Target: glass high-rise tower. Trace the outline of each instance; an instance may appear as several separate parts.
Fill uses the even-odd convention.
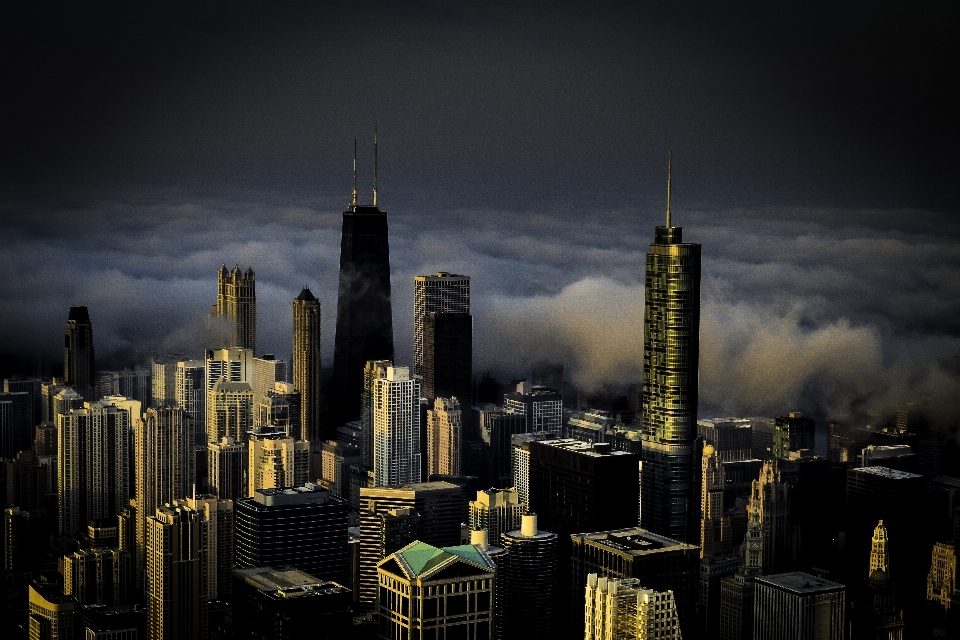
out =
[[[670,206],[670,179],[668,170],[668,185],[666,225],[656,227],[654,240],[645,258],[644,363],[642,395],[643,463],[641,478],[641,515],[643,527],[661,535],[687,542],[695,542],[698,536],[696,513],[697,456],[694,447],[697,431],[701,251],[700,244],[682,242],[682,227],[672,226]]]

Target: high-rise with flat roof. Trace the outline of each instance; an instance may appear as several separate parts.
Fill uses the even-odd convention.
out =
[[[672,225],[670,205],[670,179],[668,170],[666,225],[656,227],[654,240],[646,256],[643,332],[643,377],[641,423],[643,431],[642,514],[644,528],[674,539],[692,541],[697,538],[696,508],[697,462],[694,444],[697,434],[701,248],[699,244],[682,242],[682,228]]]
[[[435,275],[422,275],[414,277],[414,341],[413,376],[422,378],[424,374],[424,323],[427,315],[433,313],[470,314],[470,276],[453,274],[446,272],[439,272]],[[469,402],[468,398],[463,398],[463,402]]]
[[[333,370],[333,390],[335,427],[360,415],[364,367],[367,361],[394,360],[394,352],[387,212],[378,209],[375,195],[371,206],[359,205],[355,183],[352,200],[343,217],[340,258],[337,312]]]
[[[409,368],[389,366],[382,370],[380,376],[373,381],[372,398],[374,457],[373,464],[376,486],[396,486],[421,480],[420,426],[420,381],[409,377]]]
[[[142,588],[146,562],[146,519],[155,513],[157,507],[190,495],[195,485],[192,426],[185,410],[178,408],[148,408],[143,421],[136,421],[134,429],[135,468],[135,494],[139,516],[136,528],[136,552],[133,559],[137,585]]]
[[[789,456],[789,452],[815,448],[815,420],[798,412],[792,412],[785,416],[776,417],[774,421],[773,444],[773,456],[785,458]]]
[[[575,599],[571,600],[573,606],[572,623],[581,626],[584,620],[583,599],[588,574],[594,573],[602,577],[624,579],[636,579],[645,587],[659,592],[672,591],[675,597],[681,632],[687,637],[697,637],[695,627],[697,604],[699,552],[698,546],[667,538],[638,527],[572,535],[572,555],[571,588]]]
[[[241,568],[263,566],[290,565],[325,580],[344,581],[347,570],[347,505],[345,501],[330,494],[327,490],[311,482],[299,487],[257,489],[251,497],[240,499],[234,502],[235,525],[235,556],[237,566]]]
[[[516,391],[504,395],[504,412],[526,416],[526,433],[545,431],[559,437],[562,431],[563,423],[562,394],[557,390],[540,387],[534,387],[527,381],[523,381],[517,384]]]
[[[64,577],[64,594],[74,596],[82,605],[97,605],[109,607],[124,605],[130,601],[133,590],[131,582],[130,554],[124,550],[113,548],[94,548],[76,551],[63,557]]]
[[[462,509],[462,493],[460,487],[446,482],[425,482],[393,487],[364,487],[360,489],[360,582],[359,595],[361,603],[367,607],[373,606],[376,598],[376,565],[383,557],[384,546],[382,520],[379,516],[392,509],[411,509],[419,514],[419,540],[440,547],[455,545],[460,541],[460,528]]]
[[[440,397],[456,397],[468,406],[472,406],[472,361],[473,357],[472,316],[466,313],[433,313],[427,314],[423,320],[423,363],[422,370],[423,396],[429,399]]]
[[[845,638],[846,591],[844,585],[801,572],[794,572],[757,577],[753,614],[753,640],[841,640]]]
[[[461,471],[461,455],[463,435],[461,406],[457,398],[443,398],[437,397],[432,408],[427,410],[427,474],[460,475]]]
[[[163,505],[157,508],[155,514],[147,518],[147,599],[149,635],[150,639],[183,638],[207,639],[208,635],[208,583],[205,578],[210,550],[209,521],[201,513],[184,506]]]
[[[231,328],[228,345],[217,345],[256,350],[256,311],[255,274],[250,266],[245,272],[241,272],[237,264],[229,273],[224,263],[218,273],[218,292],[216,308],[216,315],[230,322]]]

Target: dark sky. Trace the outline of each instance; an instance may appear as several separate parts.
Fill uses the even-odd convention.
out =
[[[514,378],[540,357],[562,358],[573,378],[587,386],[637,377],[643,254],[664,209],[666,152],[674,150],[674,219],[704,248],[703,411],[734,413],[809,410],[823,415],[885,410],[912,396],[938,406],[960,394],[960,283],[957,97],[959,8],[948,2],[717,3],[677,1],[609,4],[468,2],[99,4],[5,3],[0,18],[0,229],[5,247],[0,260],[0,351],[29,359],[38,351],[55,358],[69,303],[88,304],[102,362],[121,367],[137,349],[198,349],[219,263],[252,265],[257,272],[262,350],[290,353],[290,302],[307,282],[324,304],[324,357],[332,352],[340,213],[349,200],[353,139],[360,138],[360,199],[370,201],[373,127],[380,129],[380,206],[390,212],[397,360],[409,359],[413,275],[444,269],[473,275],[478,367]]]

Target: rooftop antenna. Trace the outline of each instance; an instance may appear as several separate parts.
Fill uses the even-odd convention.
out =
[[[353,163],[353,179],[352,202],[352,206],[355,211],[358,204],[357,195],[357,141],[355,137],[355,145]]]
[[[671,183],[672,161],[672,150],[668,152],[668,173],[667,196],[666,219],[666,227],[671,228]]]
[[[377,205],[377,166],[378,162],[377,149],[377,126],[375,123],[374,155],[375,155],[374,177],[373,194],[373,206],[376,207]]]

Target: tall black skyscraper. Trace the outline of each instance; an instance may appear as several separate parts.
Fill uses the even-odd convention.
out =
[[[364,365],[367,361],[384,360],[393,361],[394,355],[387,213],[378,209],[376,194],[376,168],[372,206],[359,205],[357,200],[355,156],[354,161],[354,183],[352,203],[343,216],[336,332],[335,336],[333,394],[335,425],[360,415]]]
[[[81,393],[92,386],[94,378],[94,353],[92,333],[92,326],[86,306],[71,306],[65,330],[64,365],[64,384],[73,386]]]
[[[669,168],[666,225],[656,228],[655,239],[646,255],[644,326],[644,364],[642,398],[643,460],[641,506],[643,527],[661,535],[687,542],[697,539],[696,515],[697,455],[695,448],[697,429],[701,245],[682,242],[682,228],[671,225]]]

